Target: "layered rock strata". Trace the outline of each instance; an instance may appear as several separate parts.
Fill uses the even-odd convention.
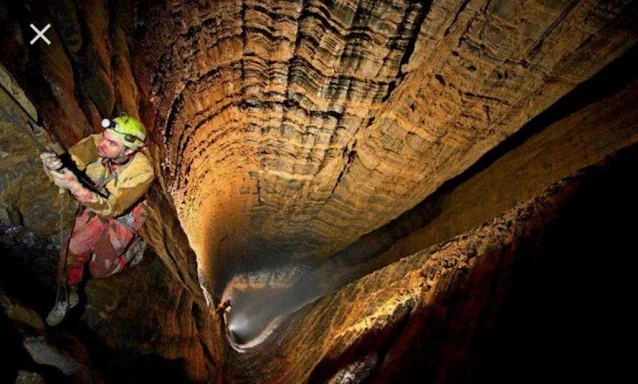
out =
[[[165,147],[165,181],[203,270],[214,280],[230,280],[234,271],[270,264],[321,260],[409,209],[568,92],[635,44],[636,35],[630,26],[636,19],[636,5],[629,1],[521,2],[476,0],[460,2],[438,1],[421,3],[389,1],[330,2],[310,1],[280,2],[226,1],[194,8],[187,3],[149,6],[148,13],[160,16],[144,22],[146,65],[154,69],[152,79],[143,85],[157,105],[157,113],[152,116]]]
[[[246,352],[233,355],[232,365],[240,368],[231,372],[235,381],[276,383],[297,382],[324,383],[469,382],[536,382],[550,376],[557,379],[621,377],[620,353],[611,352],[613,340],[621,338],[632,322],[622,303],[630,299],[631,270],[620,267],[633,252],[632,235],[635,227],[623,225],[621,218],[638,214],[638,205],[635,200],[636,186],[630,179],[638,162],[638,149],[635,145],[596,166],[591,167],[553,185],[533,199],[450,241],[416,253],[371,274],[325,297],[284,322],[267,342]],[[591,369],[581,370],[584,363]]]
[[[151,151],[160,178],[149,194],[152,208],[145,235],[151,244],[144,264],[130,273],[87,285],[88,307],[68,325],[87,345],[106,382],[153,375],[204,382],[255,380],[292,381],[391,381],[413,375],[432,381],[460,380],[453,372],[475,372],[481,364],[481,338],[498,329],[490,326],[509,290],[507,262],[527,256],[543,235],[540,228],[555,222],[552,199],[560,207],[569,193],[548,194],[451,243],[406,259],[343,289],[289,319],[267,345],[238,356],[228,349],[219,320],[209,309],[224,291],[273,287],[274,298],[310,266],[328,260],[345,247],[413,207],[574,88],[636,45],[637,4],[632,1],[565,1],[438,0],[427,2],[397,1],[232,1],[206,2],[56,1],[45,7],[30,1],[0,5],[1,60],[39,112],[36,121],[66,147],[99,128],[100,118],[124,112],[141,117],[150,129]],[[475,226],[531,196],[549,183],[635,140],[634,114],[619,114],[635,101],[635,91],[623,91],[605,103],[605,118],[618,117],[612,125],[591,118],[600,104],[566,118],[516,154],[512,155],[444,200],[440,217],[386,260],[405,256]],[[25,136],[3,121],[1,159],[3,184],[18,179],[16,192],[2,194],[2,220],[47,235],[58,220],[54,187],[41,178],[34,148],[24,145]],[[490,190],[505,175],[538,178],[537,182],[512,187],[512,194]],[[29,46],[31,21],[40,27],[51,22],[50,45]],[[52,301],[30,303],[44,316]],[[55,263],[55,250],[41,253],[50,267]],[[533,173],[536,161],[555,169]],[[40,274],[31,264],[14,270]],[[472,208],[477,196],[485,197],[486,205]],[[618,203],[632,199],[604,195]],[[605,232],[612,245],[622,241]],[[47,293],[55,290],[49,275]],[[579,226],[592,239],[597,234]]]
[[[459,177],[447,183],[435,193],[413,208],[378,230],[368,233],[299,280],[291,291],[298,291],[314,284],[312,289],[305,288],[308,297],[295,299],[296,305],[300,305],[395,261],[467,231],[539,193],[550,184],[570,175],[580,169],[600,161],[622,148],[638,142],[638,110],[629,106],[638,105],[638,80],[634,69],[638,63],[638,50],[634,50],[608,67],[532,120],[514,135],[493,150]]]

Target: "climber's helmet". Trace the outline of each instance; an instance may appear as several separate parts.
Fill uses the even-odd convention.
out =
[[[146,138],[146,131],[144,126],[140,121],[129,115],[122,115],[111,120],[107,119],[102,119],[102,126],[110,131],[115,136],[122,141],[123,145],[130,149],[137,150],[143,146]]]

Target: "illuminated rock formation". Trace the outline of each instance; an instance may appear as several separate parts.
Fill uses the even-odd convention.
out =
[[[29,125],[20,104],[54,140],[68,147],[87,134],[100,131],[101,118],[124,112],[140,117],[150,130],[150,150],[159,178],[149,194],[151,210],[145,233],[150,245],[144,263],[127,274],[87,284],[87,305],[66,330],[78,337],[91,354],[92,374],[104,382],[165,377],[203,382],[361,382],[394,382],[414,376],[429,382],[466,381],[495,378],[493,362],[480,360],[485,340],[496,340],[503,349],[513,346],[488,336],[505,332],[491,317],[510,312],[520,287],[506,279],[519,273],[499,265],[547,254],[543,231],[555,225],[563,234],[562,206],[576,218],[580,196],[591,204],[599,183],[612,180],[620,189],[623,171],[635,165],[632,151],[617,152],[638,142],[636,58],[638,7],[635,1],[383,0],[250,0],[143,2],[124,0],[56,1],[44,6],[29,1],[0,4],[2,74],[3,87],[19,98],[0,100],[17,122],[0,122],[0,213],[3,247],[16,258],[10,273],[1,274],[7,297],[43,314],[49,302],[22,289],[20,281],[31,281],[52,296],[55,256],[62,214],[73,210],[40,173],[36,150],[22,130]],[[53,25],[47,35],[52,44],[27,44],[34,34],[28,24]],[[621,159],[571,178],[577,171],[610,157]],[[225,317],[213,309],[226,296],[232,307]],[[501,358],[502,350],[487,355]]]

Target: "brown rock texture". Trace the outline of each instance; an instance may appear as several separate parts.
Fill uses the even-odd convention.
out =
[[[34,141],[34,137],[44,145],[59,149],[42,128],[37,124],[38,116],[37,112],[20,87],[2,65],[0,65],[0,208],[0,223],[16,226],[26,226],[40,235],[55,238],[61,236],[60,227],[70,220],[75,209],[75,205],[70,197],[59,194],[57,189],[42,171],[42,165],[38,158],[41,150]]]
[[[636,54],[638,4],[630,0],[432,0],[247,0],[193,1],[67,0],[0,3],[0,79],[16,100],[0,95],[0,103],[19,123],[0,122],[0,247],[8,256],[0,272],[2,286],[22,309],[11,313],[11,351],[23,351],[13,323],[37,324],[50,308],[53,297],[57,234],[70,201],[43,178],[36,149],[20,129],[30,126],[21,105],[43,130],[34,128],[43,141],[68,147],[87,134],[100,131],[99,119],[125,112],[140,117],[149,129],[149,147],[159,178],[148,194],[151,210],[143,235],[150,243],[143,263],[125,274],[87,283],[81,306],[59,332],[44,331],[53,348],[73,340],[72,357],[89,354],[77,382],[167,381],[178,382],[477,382],[509,378],[518,368],[540,381],[549,370],[538,370],[529,354],[548,356],[550,366],[560,367],[558,349],[537,344],[563,339],[544,316],[548,307],[570,338],[559,347],[580,353],[581,341],[570,329],[571,323],[584,321],[590,329],[597,327],[582,310],[571,316],[560,306],[571,299],[563,291],[577,296],[578,309],[593,306],[581,294],[618,286],[601,280],[618,272],[607,264],[623,264],[628,227],[619,228],[620,212],[635,212],[626,169],[635,169],[635,145],[611,162],[544,188],[636,142],[636,75],[614,93],[537,127],[539,133],[444,194],[434,193],[618,58]],[[359,239],[365,248],[377,247],[375,231],[414,207],[424,201],[427,225],[376,259],[352,260],[355,272],[327,270],[342,283],[401,258],[406,257],[331,294],[278,323],[272,335],[253,348],[229,343],[222,322],[247,313],[256,333],[277,315],[277,303],[300,287],[315,288],[299,276],[321,262],[340,261],[340,252]],[[245,294],[225,319],[212,311],[223,295]],[[32,22],[40,28],[50,22],[50,45],[26,43],[33,37]],[[10,374],[46,379],[30,365]],[[573,285],[558,283],[562,276],[592,276]],[[600,313],[614,312],[598,296]],[[560,259],[573,253],[593,262]],[[589,251],[589,238],[601,240]],[[556,284],[538,288],[545,278]],[[330,291],[338,287],[319,280]]]
[[[321,299],[283,323],[268,343],[233,356],[235,380],[239,382],[384,383],[409,382],[537,382],[549,376],[557,380],[591,377],[617,377],[617,372],[608,371],[621,356],[610,350],[615,337],[622,337],[631,320],[622,304],[629,296],[623,293],[614,298],[608,298],[609,292],[620,292],[629,288],[631,271],[618,269],[614,262],[608,263],[597,257],[607,255],[623,258],[632,253],[631,228],[619,223],[618,218],[638,214],[638,205],[633,197],[636,190],[629,177],[638,160],[638,147],[634,146],[601,164],[591,167],[553,185],[533,199],[450,241],[416,253],[375,272]],[[591,280],[594,276],[602,289],[592,287]]]
[[[430,219],[425,226],[407,238],[400,241],[379,258],[389,261],[408,255],[462,233],[518,203],[539,193],[539,189],[555,180],[567,177],[582,168],[600,161],[620,148],[636,143],[638,139],[638,110],[627,106],[638,105],[638,81],[631,71],[625,75],[633,79],[617,93],[589,105],[550,125],[541,132],[523,143],[520,147],[501,156],[487,169],[463,182],[450,193],[438,195],[427,204],[430,209],[441,212]],[[638,55],[628,62],[637,64]]]
[[[629,106],[638,105],[638,79],[634,69],[638,63],[638,51],[634,48],[630,53],[619,59],[546,110],[490,152],[460,176],[446,183],[438,190],[416,206],[388,224],[363,236],[313,271],[312,280],[319,281],[317,291],[327,292],[402,258],[466,232],[518,204],[535,196],[551,184],[603,159],[620,149],[638,142],[638,110]],[[305,276],[293,289],[306,285],[309,279]]]
[[[413,2],[225,1],[194,8],[188,3],[150,6],[146,13],[160,16],[145,21],[144,58],[154,77],[140,88],[148,89],[158,111],[151,117],[165,146],[164,179],[203,270],[216,281],[243,263],[266,263],[276,257],[300,262],[323,259],[417,204],[445,181],[457,175],[540,112],[634,45],[637,36],[630,26],[636,19],[636,5],[628,1],[528,2],[524,1]]]

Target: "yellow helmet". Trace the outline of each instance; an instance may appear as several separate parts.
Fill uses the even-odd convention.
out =
[[[146,130],[143,124],[138,120],[128,115],[123,115],[110,120],[105,118],[102,122],[103,127],[110,130],[111,133],[121,140],[124,146],[132,149],[137,150],[143,146],[146,138]]]

